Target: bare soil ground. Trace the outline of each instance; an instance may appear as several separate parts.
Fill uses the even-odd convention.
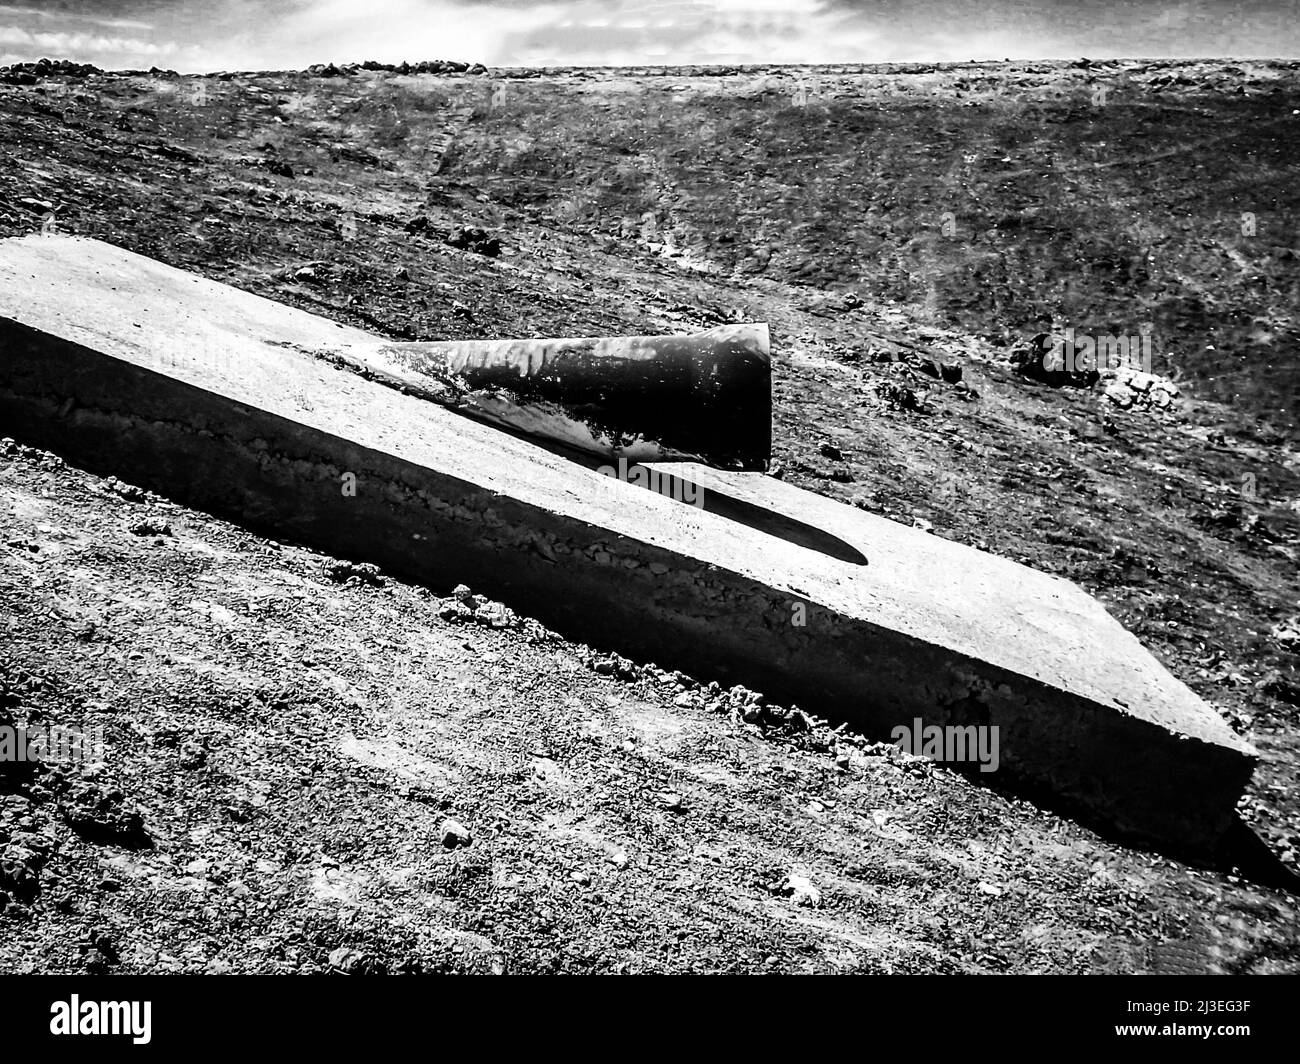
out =
[[[779,475],[810,489],[1079,581],[1262,751],[1243,815],[1283,863],[1295,868],[1300,839],[1297,551],[1300,547],[1300,459],[1295,444],[1296,64],[1128,64],[797,71],[516,71],[474,76],[239,74],[215,78],[60,74],[0,87],[0,235],[56,224],[397,339],[656,332],[748,319],[772,323]],[[1296,896],[1122,846],[1022,801],[797,714],[745,711],[746,697],[571,643],[522,618],[454,609],[447,589],[406,587],[87,474],[16,442],[0,454],[0,715],[105,727],[108,763],[92,773],[52,767],[0,776],[0,969],[7,971],[1147,971],[1199,966],[1222,972],[1300,972]],[[1156,369],[1177,379],[1182,395],[1166,409],[1117,408],[1097,389],[1047,387],[1021,378],[1008,361],[1046,314],[1104,333],[1152,322],[1163,341]],[[500,241],[491,256],[449,242],[474,226]]]

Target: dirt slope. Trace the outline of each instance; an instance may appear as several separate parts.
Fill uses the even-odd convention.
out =
[[[451,76],[47,76],[0,88],[0,234],[31,231],[52,206],[55,223],[396,338],[670,331],[747,318],[773,324],[780,474],[795,483],[1078,580],[1261,749],[1264,759],[1242,813],[1285,863],[1300,849],[1297,551],[1300,470],[1291,432],[1295,219],[1280,130],[1296,99],[1293,66],[1133,64],[1109,71],[1062,66],[836,71],[523,72]],[[1127,849],[935,767],[789,717],[735,707],[720,695],[600,658],[514,618],[499,627],[468,621],[428,590],[329,577],[330,560],[272,543],[8,445],[0,462],[0,673],[14,718],[105,725],[108,765],[89,778],[53,771],[1,780],[3,970],[555,969],[588,970],[1139,971],[1190,963],[1232,972],[1300,970],[1300,926],[1294,897]],[[1096,389],[1050,388],[1024,380],[1007,361],[1045,312],[1111,332],[1152,320],[1179,361],[1180,396],[1165,409],[1118,408]],[[1227,243],[1206,255],[1213,188],[1198,166],[1218,167],[1226,213],[1265,201],[1271,243]],[[1101,107],[1116,136],[1161,146],[1145,167],[1085,159],[1097,80],[1127,84]],[[1061,241],[1115,242],[1135,217],[1148,223],[1107,269],[1069,272],[1027,218],[1047,218]],[[957,195],[956,231],[994,235],[946,245],[916,216]],[[1192,334],[1232,353],[1235,404],[1225,398]],[[1177,126],[1253,140],[1239,152],[1174,150],[1192,135]],[[469,845],[443,845],[449,817],[473,834]],[[1147,280],[1130,272],[1138,250],[1155,260]],[[1242,341],[1242,322],[1262,314],[1270,323]],[[1249,264],[1224,274],[1216,255]]]

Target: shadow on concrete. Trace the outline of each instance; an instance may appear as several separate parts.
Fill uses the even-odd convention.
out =
[[[677,500],[693,497],[700,499],[703,510],[747,526],[763,533],[851,564],[866,565],[869,559],[848,543],[814,526],[784,514],[703,486],[665,471],[662,467],[655,469],[664,493]]]
[[[667,471],[659,461],[654,469],[634,463],[627,465],[629,476],[638,470],[644,470],[648,482],[658,484],[658,492],[684,505],[694,506],[692,499],[698,500],[700,509],[785,541],[853,565],[868,565],[868,559],[862,552],[847,542],[817,527],[787,515],[729,495],[712,487],[706,487]],[[609,460],[528,437],[523,437],[531,443],[577,464],[596,470],[611,466]]]

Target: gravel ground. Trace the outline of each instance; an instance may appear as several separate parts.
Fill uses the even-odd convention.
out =
[[[1296,896],[1117,844],[1022,801],[762,699],[573,644],[467,589],[406,587],[376,571],[265,539],[118,482],[96,478],[16,442],[0,444],[0,711],[17,723],[103,726],[103,767],[11,766],[0,773],[0,971],[431,971],[1300,972]],[[832,497],[1079,581],[1262,751],[1263,759],[1241,813],[1280,862],[1294,869],[1299,842],[1300,458],[1264,358],[1248,349],[1238,401],[1223,405],[1207,364],[1158,365],[1169,403],[1119,402],[1101,388],[1052,388],[1025,378],[1011,361],[1027,323],[1006,310],[1027,292],[1006,281],[997,300],[945,316],[871,278],[803,276],[796,260],[761,256],[758,213],[693,240],[652,239],[703,225],[706,209],[654,144],[663,116],[626,87],[663,88],[651,74],[542,74],[509,87],[519,110],[487,108],[493,81],[379,73],[323,79],[257,74],[210,80],[213,97],[197,106],[191,81],[163,76],[43,75],[32,84],[0,84],[0,236],[31,231],[51,207],[57,224],[394,338],[657,332],[749,319],[773,324],[778,476]],[[556,190],[583,188],[583,175],[547,169],[577,125],[557,123],[554,145],[532,123],[580,97],[596,102],[640,181],[603,187],[603,217]],[[1213,122],[1229,84],[1205,64],[1146,68],[1169,102]],[[704,106],[759,107],[746,79],[682,75]],[[1247,104],[1289,107],[1293,70],[1252,67]],[[1261,289],[1284,318],[1287,295],[1259,281],[1222,288],[1224,336]],[[932,100],[871,103],[955,116],[958,72],[906,75],[940,85]],[[983,190],[1020,210],[1026,194],[1050,202],[1052,182],[1012,188],[999,178]],[[990,94],[1033,79],[1085,73],[988,70]],[[989,148],[988,130],[955,125],[950,153]],[[659,231],[641,232],[599,218],[639,217],[650,195]],[[837,234],[800,231],[793,242],[811,262]],[[1169,228],[1161,245],[1173,261],[1198,237]],[[802,183],[775,147],[770,162],[793,196]],[[1191,164],[1175,154],[1150,178],[1153,202],[1169,169]],[[1244,160],[1232,181],[1274,181]],[[406,101],[396,128],[375,99]],[[972,274],[964,292],[1000,289]]]

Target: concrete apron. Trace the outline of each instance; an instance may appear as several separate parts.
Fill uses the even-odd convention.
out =
[[[444,592],[461,582],[576,639],[726,684],[740,683],[888,740],[895,725],[972,724],[999,728],[1000,770],[978,778],[1035,794],[1095,825],[1187,856],[1211,858],[1228,832],[1257,756],[1208,705],[1169,673],[1091,597],[1069,582],[825,499],[762,475],[725,472],[690,464],[652,467],[682,479],[653,492],[572,461],[307,352],[374,344],[374,337],[95,241],[57,236],[0,241],[0,431],[103,475],[111,474],[268,534],[381,566],[392,575]],[[343,491],[347,474],[355,475],[355,496]]]

